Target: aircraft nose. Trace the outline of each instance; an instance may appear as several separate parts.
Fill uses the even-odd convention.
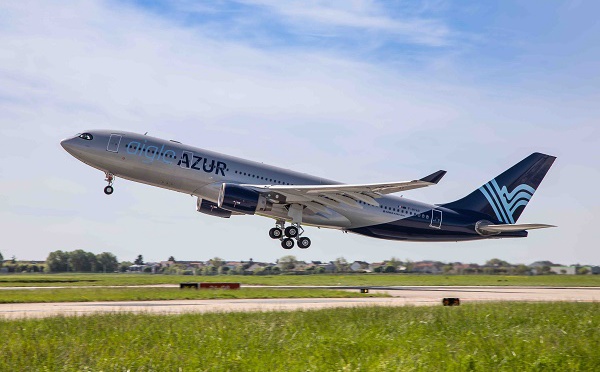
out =
[[[67,138],[69,139],[65,139],[60,142],[61,145],[67,152],[72,153],[74,146],[73,141],[75,140],[72,138]]]

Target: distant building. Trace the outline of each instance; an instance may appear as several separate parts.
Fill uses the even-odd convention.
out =
[[[420,262],[417,262],[413,264],[412,272],[420,273],[437,274],[442,273],[443,271],[438,262],[424,261]]]
[[[128,272],[143,272],[143,270],[148,266],[144,265],[139,265],[135,264],[128,267]]]
[[[550,268],[550,272],[557,274],[566,275],[576,275],[577,273],[577,266],[551,266]]]
[[[362,261],[354,261],[350,266],[350,270],[354,272],[371,272],[369,263]]]

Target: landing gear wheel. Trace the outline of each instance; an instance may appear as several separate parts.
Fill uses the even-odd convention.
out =
[[[287,226],[289,227],[285,228],[285,233],[286,237],[291,238],[296,237],[298,234],[298,228],[295,226]]]
[[[107,185],[104,189],[104,193],[107,195],[111,195],[114,191],[114,187],[113,189],[112,185],[115,178],[115,177],[112,173],[108,172],[106,172],[106,176],[105,181],[108,182],[108,187]]]
[[[280,228],[274,227],[276,228],[271,228],[269,231],[269,236],[273,239],[278,239],[282,237],[283,233],[283,232]]]
[[[297,242],[299,248],[304,249],[306,249],[310,247],[311,243],[310,239],[307,237],[301,237],[303,238],[299,238]]]
[[[294,241],[290,238],[287,238],[283,239],[281,244],[284,249],[292,249],[294,246]]]

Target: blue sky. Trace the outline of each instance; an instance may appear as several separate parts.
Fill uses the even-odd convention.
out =
[[[558,229],[531,232],[528,239],[471,243],[435,244],[386,242],[323,229],[308,229],[314,244],[309,251],[293,251],[299,258],[327,260],[338,257],[374,261],[392,257],[452,261],[481,262],[493,257],[526,264],[542,258],[567,264],[581,262],[600,264],[600,255],[594,231],[600,205],[594,186],[599,182],[600,23],[596,16],[600,7],[594,2],[345,1],[341,2],[249,0],[204,2],[182,1],[90,1],[48,2],[24,1],[0,5],[0,135],[5,140],[0,152],[0,219],[6,243],[0,246],[3,256],[43,260],[49,251],[83,249],[96,252],[111,251],[124,260],[142,254],[149,260],[162,260],[172,254],[178,259],[207,259],[218,255],[227,259],[274,260],[285,253],[265,235],[272,222],[265,218],[239,217],[227,221],[197,214],[192,197],[119,180],[110,199],[102,195],[103,175],[73,159],[57,145],[61,139],[88,128],[116,128],[176,139],[197,146],[347,182],[377,182],[413,179],[442,168],[450,172],[438,186],[408,193],[403,196],[430,202],[446,202],[465,195],[532,152],[542,151],[559,157],[519,221],[558,224]]]

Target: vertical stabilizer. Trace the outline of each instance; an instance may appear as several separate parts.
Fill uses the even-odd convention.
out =
[[[455,210],[472,211],[490,216],[490,220],[505,224],[514,224],[521,214],[556,158],[552,156],[539,153],[534,153],[529,156],[506,171],[463,198],[443,205],[444,207]]]

